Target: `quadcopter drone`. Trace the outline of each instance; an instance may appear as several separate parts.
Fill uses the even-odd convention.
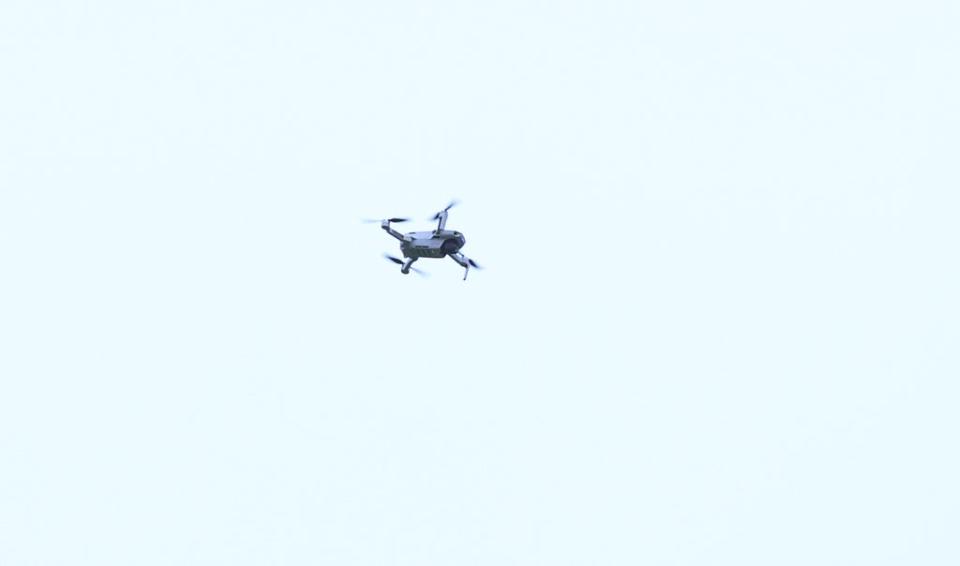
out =
[[[422,275],[422,271],[410,266],[420,258],[441,258],[448,256],[465,269],[464,280],[466,280],[470,267],[481,268],[476,262],[459,252],[466,242],[462,233],[445,229],[449,209],[456,205],[458,201],[453,201],[445,208],[434,215],[431,219],[438,221],[437,228],[433,231],[401,233],[391,228],[392,223],[408,222],[408,218],[389,218],[381,221],[381,228],[400,242],[400,249],[405,259],[400,259],[384,253],[385,258],[401,266],[401,273],[407,274],[412,270]]]

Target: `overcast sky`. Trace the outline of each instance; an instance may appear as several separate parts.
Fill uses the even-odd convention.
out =
[[[960,108],[960,13],[955,2],[532,2],[108,2],[3,1],[0,17],[0,565],[251,565],[950,565],[960,562],[958,291]],[[399,252],[396,242],[363,217],[413,216],[415,231],[452,198],[461,199],[447,225],[466,234],[465,253],[485,267],[462,282],[462,269],[449,259],[418,262],[432,277],[405,276],[381,255]]]

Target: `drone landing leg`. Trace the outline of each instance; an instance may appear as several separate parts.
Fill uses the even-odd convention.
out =
[[[402,267],[400,271],[404,274],[409,274],[410,269],[412,264],[419,258],[407,258]]]

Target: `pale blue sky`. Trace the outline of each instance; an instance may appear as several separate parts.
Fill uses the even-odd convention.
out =
[[[57,2],[4,0],[0,12],[0,562],[6,565],[725,565],[950,565],[960,563],[958,316],[960,16],[953,2],[407,2]],[[450,260],[419,262],[433,277],[403,276],[379,255],[398,246],[365,217],[428,216],[456,196],[449,225],[467,234],[466,253],[488,268],[461,282],[462,270]]]

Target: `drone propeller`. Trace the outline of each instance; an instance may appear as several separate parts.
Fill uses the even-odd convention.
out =
[[[407,222],[411,219],[405,218],[388,218],[387,221],[391,223],[398,223]],[[366,223],[380,223],[384,220],[372,219],[362,219],[361,222]]]
[[[398,258],[389,255],[385,253],[383,257],[392,262],[402,266],[405,262]],[[412,267],[408,268],[413,271],[422,276],[427,276],[427,273],[419,269]]]
[[[447,212],[451,208],[460,203],[458,200],[454,199],[441,211],[436,213],[430,220],[437,220],[441,217],[442,213]]]
[[[474,260],[467,258],[467,262],[468,262],[470,266],[476,269],[483,269],[481,266],[477,264]]]

